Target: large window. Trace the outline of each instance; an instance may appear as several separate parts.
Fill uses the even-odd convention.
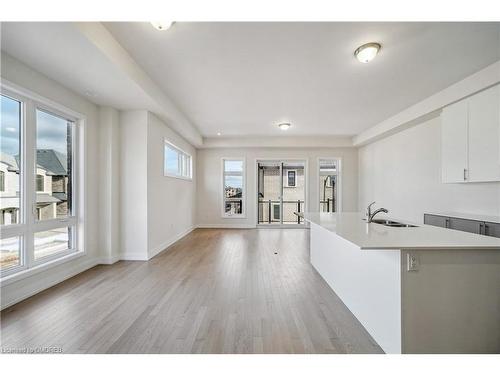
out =
[[[79,247],[77,240],[78,228],[76,189],[77,147],[78,122],[77,118],[58,109],[52,108],[30,98],[2,89],[1,102],[1,150],[0,169],[1,175],[0,188],[0,222],[1,226],[0,243],[0,272],[2,277],[32,268],[75,252]]]
[[[228,159],[224,158],[222,167],[223,171],[223,217],[241,217],[245,215],[245,159]]]
[[[165,176],[181,178],[188,179],[192,179],[192,157],[187,153],[183,151],[169,142],[165,141],[164,152],[164,174]]]

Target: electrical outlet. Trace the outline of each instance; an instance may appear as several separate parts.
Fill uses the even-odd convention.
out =
[[[419,261],[418,256],[414,254],[408,253],[407,256],[407,271],[418,271]]]

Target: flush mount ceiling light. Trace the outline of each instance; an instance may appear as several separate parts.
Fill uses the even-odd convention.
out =
[[[378,43],[372,42],[373,43],[368,43],[363,45],[359,47],[355,50],[354,55],[359,61],[363,63],[367,63],[374,59],[378,53],[382,46]]]
[[[221,132],[217,132],[217,136],[221,136]]]
[[[288,130],[290,128],[291,124],[289,123],[281,123],[277,126],[282,130]]]
[[[163,31],[164,31],[170,28],[175,22],[173,21],[162,21],[160,22],[150,22],[152,26],[158,30]]]

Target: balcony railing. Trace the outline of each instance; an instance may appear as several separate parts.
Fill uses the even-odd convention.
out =
[[[281,222],[280,217],[276,218],[273,211],[273,204],[283,204],[283,210],[280,209],[280,214],[278,215],[283,215],[282,223],[294,223],[301,224],[304,220],[300,217],[293,214],[296,212],[303,212],[304,204],[304,200],[266,200],[258,199],[259,206],[258,219],[259,223],[264,223],[266,222],[270,224],[274,222]],[[267,218],[265,218],[265,213],[267,213]],[[293,217],[296,216],[296,219]]]
[[[329,198],[325,200],[320,200],[320,211],[323,212],[336,212],[335,202],[333,199]]]

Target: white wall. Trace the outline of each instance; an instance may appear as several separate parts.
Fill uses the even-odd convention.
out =
[[[125,111],[120,113],[120,179],[121,193],[120,197],[121,207],[120,214],[121,218],[120,222],[121,244],[120,258],[130,260],[148,260],[148,246],[148,170],[148,130],[147,111]]]
[[[1,304],[2,308],[21,300],[99,263],[101,256],[99,249],[99,202],[96,198],[99,194],[99,158],[98,135],[98,109],[96,105],[54,81],[35,71],[19,61],[2,52],[1,57],[1,77],[12,83],[82,114],[86,116],[85,129],[86,143],[84,164],[86,171],[85,189],[87,198],[85,204],[86,221],[85,226],[85,255],[18,281],[7,284],[2,284],[1,291]]]
[[[303,159],[308,161],[307,170],[308,184],[306,193],[307,197],[307,211],[319,211],[318,158],[325,158],[338,157],[342,158],[342,201],[343,211],[357,211],[358,169],[358,153],[356,148],[226,148],[224,149],[199,149],[197,156],[198,163],[197,182],[197,222],[199,226],[242,227],[255,227],[257,209],[256,204],[256,159],[274,159],[278,158],[287,159]],[[247,213],[246,218],[221,218],[222,192],[222,180],[221,161],[222,157],[246,157],[246,205]]]
[[[100,182],[101,184],[99,198],[100,215],[101,221],[100,242],[103,256],[102,261],[109,264],[116,262],[119,258],[120,246],[120,181],[120,144],[119,111],[111,107],[99,107],[99,118],[100,130],[99,134],[101,163],[100,174]]]
[[[148,182],[147,187],[148,209],[148,252],[149,258],[161,251],[193,229],[195,225],[196,195],[196,149],[152,113],[148,111],[148,127],[147,160]],[[193,176],[193,181],[164,176],[164,140],[167,140],[192,156]]]
[[[377,206],[386,207],[390,211],[389,216],[419,223],[423,223],[423,216],[424,212],[449,211],[495,215],[500,215],[500,183],[442,184],[440,172],[440,117],[436,117],[423,123],[399,133],[360,148],[359,153],[359,206],[362,211],[370,201],[377,201]]]
[[[192,181],[163,176],[164,156],[164,141],[167,140],[193,156],[193,168],[196,172],[196,149],[152,113],[144,110],[137,111],[123,111],[120,115],[120,164],[121,206],[120,210],[121,224],[121,259],[138,260],[145,260],[149,259],[192,230],[195,226],[196,178]]]

